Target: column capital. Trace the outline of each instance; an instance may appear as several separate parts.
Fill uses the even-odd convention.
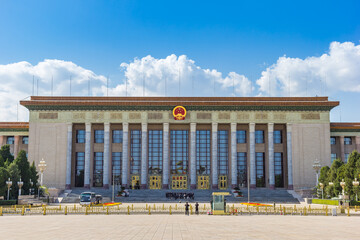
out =
[[[85,123],[85,127],[86,131],[91,131],[91,123],[87,123],[89,122]]]
[[[165,122],[163,124],[163,131],[168,132],[169,132],[169,123]]]
[[[287,123],[286,126],[287,132],[292,132],[292,123]]]
[[[147,123],[145,122],[146,123],[141,123],[141,130],[145,132],[147,131]]]
[[[129,127],[129,123],[127,122],[123,122],[122,125],[123,132],[126,131],[127,132]]]
[[[190,123],[190,130],[191,132],[195,132],[196,130],[196,123]]]
[[[255,123],[249,123],[249,131],[251,132],[255,132]]]
[[[110,123],[108,122],[104,122],[104,131],[109,131],[110,129]]]
[[[212,122],[212,131],[217,131],[218,129],[218,123],[216,122]]]
[[[237,123],[232,123],[230,124],[231,132],[236,132],[237,128]]]
[[[274,123],[268,123],[268,130],[269,132],[273,132],[274,130]]]

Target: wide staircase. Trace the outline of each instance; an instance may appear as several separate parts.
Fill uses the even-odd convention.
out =
[[[227,192],[231,193],[231,191],[221,190],[152,190],[148,189],[142,190],[128,190],[131,196],[127,197],[116,197],[117,190],[115,188],[115,201],[118,202],[180,202],[188,201],[191,202],[209,202],[213,192]],[[271,189],[250,189],[250,202],[271,203],[299,203],[299,201],[290,194],[287,190],[283,189],[269,190]],[[88,191],[94,192],[103,196],[103,202],[111,201],[112,197],[112,189],[93,188],[89,189],[81,188],[73,188],[70,193],[66,194],[62,200],[62,203],[78,203],[80,194],[83,192]],[[166,198],[166,193],[194,193],[194,200],[190,199],[172,199]],[[226,197],[227,202],[248,202],[248,192],[246,188],[241,189],[243,197],[239,198],[232,195]]]

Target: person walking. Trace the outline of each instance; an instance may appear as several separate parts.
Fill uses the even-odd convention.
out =
[[[198,215],[199,215],[199,204],[200,203],[196,202],[195,207],[195,214]]]
[[[185,207],[185,215],[188,215],[189,217],[189,206],[188,202],[186,202]]]

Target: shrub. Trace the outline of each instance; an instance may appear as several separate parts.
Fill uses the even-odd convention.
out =
[[[351,200],[350,203],[351,206],[360,206],[360,201]]]
[[[5,205],[16,205],[17,201],[18,200],[0,200],[0,206]]]
[[[339,205],[339,201],[337,200],[321,199],[312,199],[312,203],[315,204],[320,204],[333,205],[337,206]]]

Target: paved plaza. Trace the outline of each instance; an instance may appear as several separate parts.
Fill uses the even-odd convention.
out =
[[[360,233],[357,228],[360,224],[360,217],[334,217],[312,216],[212,216],[203,215],[201,216],[167,215],[97,215],[86,216],[80,215],[66,216],[62,215],[51,215],[47,216],[0,216],[1,239],[123,239],[142,239],[146,240],[155,239],[202,239],[206,240],[215,239],[329,239],[360,239]]]

